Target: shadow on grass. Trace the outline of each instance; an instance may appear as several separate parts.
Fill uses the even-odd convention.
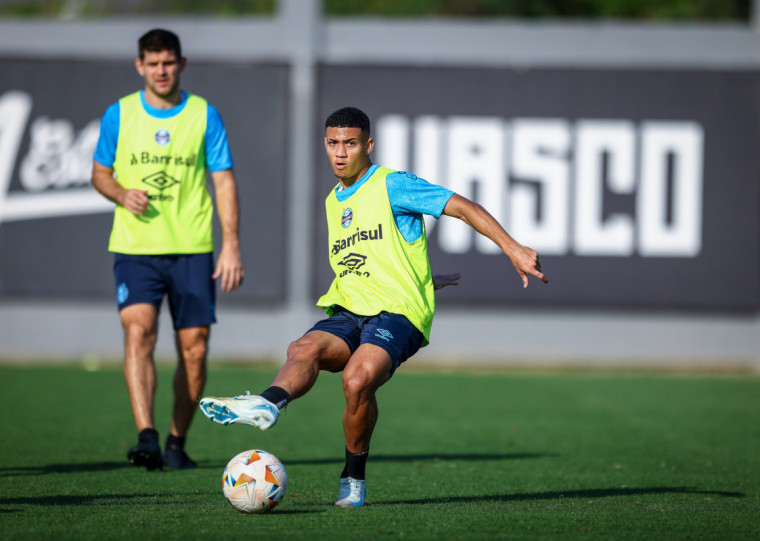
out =
[[[76,473],[102,471],[110,471],[134,467],[125,460],[124,462],[102,462],[90,463],[68,464],[46,464],[35,466],[24,466],[0,468],[0,477],[20,476],[31,475],[44,475],[54,473]]]
[[[501,502],[513,502],[581,498],[593,499],[620,496],[634,496],[656,494],[694,494],[738,498],[746,497],[744,493],[737,492],[697,490],[693,487],[646,487],[642,488],[625,488],[591,489],[529,493],[499,494],[476,496],[457,496],[433,498],[375,501],[369,505],[414,505],[437,504],[466,503],[492,501]]]
[[[61,495],[39,496],[24,496],[4,498],[0,498],[0,506],[11,506],[15,505],[28,506],[71,506],[94,505],[121,505],[138,506],[136,505],[173,507],[187,505],[187,502],[173,494],[86,494],[84,495]],[[209,496],[217,497],[218,493],[204,493]]]
[[[0,478],[4,477],[25,476],[34,476],[58,473],[73,473],[100,472],[113,471],[125,469],[135,471],[146,471],[141,467],[136,467],[125,460],[122,462],[104,462],[82,463],[60,464],[48,464],[36,466],[25,466],[0,468]],[[197,463],[197,469],[223,469],[226,463],[222,464],[212,461],[202,461]],[[162,470],[155,470],[151,472],[156,474],[177,471],[167,466]]]
[[[369,459],[371,463],[384,462],[426,462],[430,461],[434,462],[443,460],[450,461],[462,460],[477,461],[495,461],[529,459],[533,459],[559,456],[558,454],[548,453],[429,453],[425,454],[395,455],[371,454]],[[330,458],[290,460],[284,459],[282,463],[296,465],[302,465],[341,464],[345,462],[345,457],[341,456],[340,457]]]
[[[162,507],[169,508],[173,507],[180,508],[192,505],[186,498],[179,497],[175,494],[116,494],[102,495],[62,495],[40,496],[28,496],[0,498],[0,514],[9,513],[18,513],[27,510],[29,506],[52,506],[56,507],[81,506],[127,506],[135,508],[143,505],[147,508]],[[304,509],[302,503],[300,509],[278,509],[271,512],[275,514],[301,514],[324,513],[329,507],[325,505],[308,505]],[[193,499],[198,496],[219,499],[221,494],[214,492],[192,493]]]
[[[37,466],[25,466],[0,468],[0,477],[33,476],[61,473],[101,472],[136,468],[126,461],[120,462],[104,462],[68,464],[45,464]],[[380,454],[371,456],[371,462],[420,462],[447,460],[484,460],[488,461],[530,459],[560,456],[555,454],[543,453],[480,454],[476,453],[454,454],[445,454],[384,455]],[[341,455],[331,458],[288,460],[282,460],[286,465],[312,465],[341,464],[346,460]],[[228,462],[209,461],[197,461],[197,469],[223,469]],[[167,467],[161,473],[174,471]]]
[[[645,487],[641,488],[623,488],[591,489],[529,493],[499,494],[472,496],[451,496],[432,498],[368,501],[367,506],[412,505],[416,506],[459,503],[500,502],[506,503],[528,501],[574,499],[592,499],[612,497],[626,497],[659,494],[687,494],[740,498],[745,497],[745,493],[735,492],[699,490],[693,487]],[[111,506],[182,507],[188,505],[188,501],[173,494],[112,494],[110,495],[70,495],[28,496],[0,498],[0,514],[22,512],[29,506],[54,506],[58,507],[91,505],[96,506],[106,505]],[[277,514],[309,514],[326,512],[329,506],[315,504],[312,508],[286,508],[273,511]],[[205,496],[217,498],[217,492],[194,493],[192,497]]]

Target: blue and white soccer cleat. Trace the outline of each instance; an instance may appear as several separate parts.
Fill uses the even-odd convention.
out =
[[[340,486],[338,498],[334,505],[337,507],[359,507],[363,505],[366,493],[365,480],[359,480],[349,477],[340,479]]]
[[[279,410],[273,403],[258,395],[247,394],[233,397],[205,397],[200,400],[199,406],[204,415],[215,422],[224,425],[235,423],[247,424],[265,431],[277,422],[279,415]]]

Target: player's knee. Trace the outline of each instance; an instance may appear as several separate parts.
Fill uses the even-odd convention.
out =
[[[186,365],[189,365],[199,370],[204,364],[208,350],[207,344],[202,341],[183,347],[182,355]]]
[[[350,370],[346,369],[343,373],[342,379],[344,392],[347,400],[360,400],[368,396],[372,389],[372,381],[365,372],[358,370]]]
[[[151,327],[146,326],[139,323],[132,323],[124,326],[125,339],[128,345],[139,346],[155,344],[157,334],[156,333],[156,329]]]
[[[307,362],[314,363],[319,357],[320,350],[318,345],[311,339],[303,337],[289,344],[287,355],[288,362]]]
[[[198,330],[184,331],[180,333],[178,346],[182,361],[187,365],[198,368],[204,364],[208,351],[208,334],[203,328]]]

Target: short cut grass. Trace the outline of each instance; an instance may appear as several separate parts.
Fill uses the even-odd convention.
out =
[[[449,540],[640,541],[653,539],[714,541],[760,540],[760,424],[760,378],[754,375],[691,375],[642,373],[422,370],[410,359],[378,394],[380,413],[367,466],[367,498],[364,508],[348,510],[333,507],[344,462],[344,438],[341,421],[345,403],[340,374],[323,373],[309,394],[291,403],[276,426],[264,433],[246,426],[219,426],[197,415],[187,440],[186,451],[199,464],[195,470],[148,471],[128,464],[125,453],[138,440],[120,367],[87,361],[82,367],[0,365],[4,404],[0,411],[0,529],[3,540],[213,539],[250,540],[252,530],[257,538],[291,540],[379,539]],[[250,516],[235,511],[223,497],[221,483],[224,467],[236,453],[258,447],[276,455],[287,468],[288,490],[283,501],[267,516]],[[280,366],[225,366],[211,360],[206,394],[223,395],[266,387]],[[156,419],[162,445],[171,425],[173,362],[159,365]]]

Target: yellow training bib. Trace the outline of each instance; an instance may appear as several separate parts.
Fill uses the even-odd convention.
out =
[[[420,238],[411,243],[405,240],[396,225],[386,187],[386,176],[394,171],[380,166],[363,185],[345,201],[339,202],[333,189],[326,200],[329,242],[329,259],[336,276],[327,292],[316,303],[330,314],[333,306],[338,305],[359,315],[369,316],[385,311],[404,315],[421,331],[425,338],[423,345],[427,345],[435,309],[432,276],[428,258],[425,230]]]
[[[213,215],[213,204],[206,182],[206,169],[204,144],[207,118],[207,102],[199,96],[188,95],[184,108],[171,118],[156,118],[145,112],[139,91],[120,100],[120,125],[114,166],[117,182],[125,188],[148,191],[149,209],[142,215],[136,216],[120,205],[116,206],[109,246],[111,252],[148,255],[205,253],[213,251],[212,223]]]

